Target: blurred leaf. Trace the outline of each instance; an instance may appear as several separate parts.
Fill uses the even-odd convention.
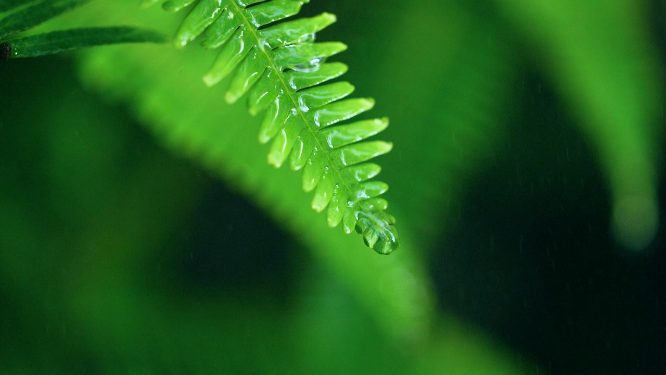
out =
[[[2,23],[0,27],[0,39],[5,39],[8,35],[27,30],[66,12],[83,5],[91,0],[45,0],[8,15],[1,19]],[[21,5],[21,2],[12,2],[14,6]]]
[[[91,28],[83,28],[50,32],[42,34],[20,37],[11,35],[31,29],[53,18],[85,4],[90,0],[44,0],[33,4],[1,18],[0,35],[0,40],[9,39],[0,44],[0,59],[35,57],[88,47],[108,44],[150,42],[158,43],[166,41],[163,36],[153,31],[127,27]],[[8,10],[23,5],[22,1],[7,3],[2,9]]]
[[[398,47],[391,50],[373,82],[373,91],[378,92],[379,107],[390,113],[397,125],[387,129],[387,136],[397,140],[396,152],[387,155],[388,162],[397,167],[385,170],[387,180],[391,181],[393,188],[389,194],[395,195],[397,217],[402,218],[421,250],[426,250],[435,246],[431,241],[451,224],[469,181],[483,170],[485,160],[498,155],[515,104],[516,70],[515,52],[508,42],[509,36],[496,23],[483,19],[454,3],[443,5],[435,0],[422,7],[413,7],[401,13],[400,23],[390,38]],[[418,67],[403,73],[404,67]],[[369,65],[360,69],[371,70]],[[389,81],[380,77],[392,77]]]
[[[654,239],[659,218],[656,188],[658,174],[656,161],[658,144],[661,134],[657,128],[659,103],[662,98],[663,79],[657,68],[656,53],[648,38],[648,23],[641,17],[649,11],[647,1],[617,0],[603,2],[571,0],[556,1],[497,0],[507,19],[513,22],[531,43],[536,54],[542,56],[542,64],[579,118],[581,130],[592,142],[607,176],[613,196],[613,229],[619,242],[630,249],[641,250]]]
[[[0,13],[12,10],[31,2],[35,0],[3,0],[0,4]]]
[[[164,36],[153,31],[127,27],[111,27],[107,28],[82,28],[69,30],[57,31],[11,40],[11,58],[18,58],[35,57],[88,47],[109,44],[150,42],[159,43],[167,41]]]

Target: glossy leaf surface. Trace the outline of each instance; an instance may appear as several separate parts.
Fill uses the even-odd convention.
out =
[[[354,166],[391,151],[392,144],[379,141],[359,142],[385,129],[388,124],[388,119],[367,120],[345,125],[336,125],[374,107],[374,100],[367,98],[340,100],[354,92],[354,86],[345,81],[318,86],[345,73],[348,67],[340,63],[325,64],[325,59],[346,50],[346,45],[336,42],[314,43],[314,34],[335,22],[335,15],[325,13],[313,17],[271,25],[276,22],[297,14],[306,1],[275,0],[267,1],[214,0],[174,0],[163,3],[164,10],[175,11],[193,5],[176,34],[175,44],[182,47],[200,35],[206,35],[202,45],[207,48],[219,48],[217,59],[203,80],[210,87],[233,74],[225,99],[230,104],[248,93],[248,106],[251,113],[266,111],[259,130],[259,141],[264,144],[272,140],[268,154],[268,163],[278,168],[288,161],[293,170],[303,169],[302,186],[305,191],[315,191],[311,207],[317,211],[328,209],[328,224],[334,227],[343,219],[345,232],[350,233],[354,228],[363,235],[365,243],[380,254],[389,254],[400,245],[394,218],[384,212],[386,204],[365,203],[389,189],[386,184],[378,182],[361,182],[378,174],[380,169],[373,164],[351,170]]]
[[[266,170],[260,147],[252,142],[254,127],[249,126],[240,106],[220,106],[220,89],[212,95],[202,87],[198,91],[196,78],[204,65],[210,65],[210,54],[193,48],[184,52],[159,47],[131,48],[130,52],[114,48],[102,48],[86,53],[87,81],[95,83],[100,93],[129,100],[139,117],[171,148],[224,175],[228,184],[236,186],[267,212],[299,241],[307,244],[315,257],[358,291],[358,299],[384,321],[387,330],[406,330],[410,310],[421,305],[405,301],[405,297],[419,294],[400,288],[413,283],[404,276],[420,275],[413,270],[381,276],[385,269],[430,247],[435,251],[449,252],[451,243],[441,243],[442,232],[453,230],[441,218],[458,214],[456,207],[471,185],[469,176],[489,167],[487,162],[507,157],[492,145],[508,144],[498,127],[516,125],[508,114],[517,108],[506,77],[517,68],[521,79],[524,65],[519,52],[508,48],[501,39],[509,27],[491,28],[488,22],[471,22],[450,9],[454,5],[431,1],[401,10],[390,10],[398,21],[393,34],[387,26],[369,33],[358,33],[365,48],[353,64],[355,72],[368,72],[368,81],[356,78],[352,81],[378,95],[378,104],[392,109],[392,121],[407,125],[389,128],[390,139],[400,139],[400,152],[389,153],[384,176],[391,181],[391,209],[401,220],[402,246],[408,248],[390,257],[374,257],[368,252],[346,251],[361,242],[325,228],[322,221],[309,209],[306,197],[291,184],[294,176],[283,170]],[[434,333],[425,340],[440,350],[424,347],[431,373],[454,373],[464,366],[442,358],[464,358],[467,365],[477,366],[493,356],[485,352],[471,360],[456,350],[469,347],[471,329],[460,335],[428,325],[423,330]],[[198,346],[194,344],[196,363],[208,374],[213,367],[201,359]],[[504,374],[496,363],[490,361],[489,371],[467,370],[474,374]],[[337,37],[356,46],[353,27]],[[132,347],[122,346],[128,357],[134,358],[136,354]],[[470,256],[481,257],[480,248],[473,245]],[[173,21],[176,17],[165,17],[155,10],[156,19]],[[364,43],[378,40],[377,35],[386,35],[386,43]],[[458,267],[449,263],[448,269],[434,268],[442,274]],[[351,8],[360,17],[367,5]],[[383,281],[398,280],[390,290]],[[321,314],[312,319],[323,326]],[[377,17],[384,25],[388,13]],[[172,32],[177,25],[171,24],[163,29]],[[414,44],[415,33],[424,39]],[[338,317],[341,308],[329,313]],[[446,11],[434,12],[438,7],[447,7]],[[182,339],[179,331],[178,342],[187,347]],[[428,320],[414,318],[420,325]],[[123,4],[131,9],[135,1]],[[117,14],[129,14],[124,8]],[[136,48],[136,58],[129,60]],[[446,311],[445,319],[454,315]],[[611,74],[607,79],[618,82]],[[250,358],[261,358],[262,352]],[[293,151],[286,163],[291,163]],[[392,356],[382,351],[384,358]]]

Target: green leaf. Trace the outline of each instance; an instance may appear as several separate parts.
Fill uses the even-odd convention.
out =
[[[168,1],[163,4],[163,9],[167,11],[174,12],[178,11],[185,7],[186,7],[196,1],[197,0],[171,0],[173,1]]]
[[[210,64],[210,52],[194,48],[184,52],[153,45],[96,49],[79,54],[83,81],[103,95],[127,104],[156,136],[175,152],[183,154],[225,178],[226,182],[248,197],[310,249],[313,261],[319,263],[353,290],[356,300],[370,311],[378,324],[397,346],[426,351],[433,367],[437,373],[511,374],[513,354],[498,356],[498,345],[492,345],[480,350],[479,342],[488,342],[480,333],[465,326],[453,331],[452,313],[444,313],[447,329],[432,336],[436,305],[426,269],[424,251],[428,246],[422,227],[427,227],[431,234],[442,230],[441,221],[435,216],[442,200],[456,199],[456,193],[449,187],[462,185],[470,159],[468,149],[462,154],[459,142],[477,152],[487,152],[487,141],[502,142],[493,125],[505,120],[509,93],[500,88],[507,85],[507,61],[516,56],[501,43],[486,43],[490,33],[497,41],[503,30],[485,28],[488,23],[455,23],[464,17],[454,13],[437,14],[428,7],[404,7],[405,17],[398,26],[380,26],[381,33],[389,34],[390,48],[374,43],[363,52],[377,58],[355,60],[354,65],[371,64],[371,69],[360,69],[364,88],[375,83],[383,99],[379,102],[398,116],[405,125],[388,128],[394,139],[400,139],[400,151],[387,155],[401,168],[387,168],[385,173],[392,176],[392,209],[408,218],[401,232],[403,250],[388,257],[377,257],[363,249],[359,241],[329,229],[308,206],[307,196],[299,191],[297,182],[288,171],[267,169],[260,145],[255,142],[256,132],[241,107],[219,105],[224,93],[219,86],[208,90],[198,82],[199,72]],[[99,20],[100,14],[126,17],[127,22],[151,25],[165,31],[174,29],[173,19],[146,12],[128,12],[133,0],[121,3],[101,2],[84,11],[89,20]],[[362,163],[344,171],[365,181],[379,172],[379,166]],[[420,49],[411,37],[415,30],[426,35],[425,43],[437,48]],[[413,72],[403,68],[423,61],[441,61]],[[381,198],[370,198],[364,202],[386,210],[386,201]],[[373,35],[359,35],[357,41],[374,41]],[[332,63],[333,71],[347,71],[343,64]],[[301,80],[306,87],[322,77]],[[299,78],[301,72],[289,71],[284,76]],[[346,209],[346,197],[339,195],[342,208]],[[133,355],[132,348],[123,347],[123,354]],[[75,17],[69,16],[61,24],[68,25]],[[403,95],[401,90],[408,90],[414,95]],[[327,218],[330,224],[332,211],[328,209]],[[427,350],[434,341],[440,346]],[[328,206],[337,205],[332,198]],[[329,64],[323,64],[318,74]]]
[[[3,19],[0,28],[0,39],[3,39],[12,34],[30,29],[63,13],[85,4],[91,0],[48,0],[30,6],[11,14]]]
[[[106,28],[86,28],[58,31],[30,36],[10,41],[11,49],[11,58],[18,58],[33,57],[51,54],[88,47],[108,44],[150,42],[159,43],[166,41],[163,35],[153,31],[129,27],[110,27]]]
[[[0,13],[10,11],[29,3],[35,1],[33,0],[3,0],[0,4]]]
[[[661,122],[661,103],[664,83],[657,64],[659,53],[651,43],[649,23],[643,21],[644,3],[631,0],[620,0],[608,2],[561,0],[554,7],[550,2],[518,0],[503,0],[498,2],[527,38],[549,62],[547,72],[564,97],[575,110],[580,129],[591,141],[605,172],[613,197],[613,230],[618,242],[629,249],[640,250],[645,248],[655,236],[659,225],[658,176],[659,130],[654,126]]]
[[[391,194],[395,216],[407,218],[401,226],[401,233],[411,234],[426,249],[438,247],[433,241],[442,238],[456,218],[470,181],[493,160],[503,156],[502,144],[506,143],[507,128],[514,121],[510,113],[516,109],[516,52],[507,39],[507,31],[494,23],[469,14],[454,4],[444,5],[435,0],[428,0],[422,8],[412,7],[402,18],[394,34],[387,37],[397,46],[383,53],[383,48],[378,46],[364,53],[377,58],[369,59],[360,71],[372,70],[376,59],[387,62],[375,74],[378,78],[370,90],[381,94],[378,104],[392,109],[392,121],[406,125],[387,128],[388,136],[399,141],[400,151],[387,154],[386,159],[394,168],[385,168],[384,172],[387,178],[392,177]],[[413,35],[421,35],[420,43],[414,43]],[[404,72],[405,66],[418,66],[418,68]],[[372,35],[366,37],[366,43],[370,42]],[[430,8],[439,8],[437,13]]]
[[[354,228],[363,235],[365,243],[380,254],[389,254],[400,245],[394,217],[384,213],[385,205],[365,204],[366,200],[385,192],[388,188],[385,183],[361,182],[345,169],[391,151],[392,144],[384,142],[354,143],[376,134],[386,128],[389,120],[383,119],[358,122],[350,125],[330,126],[349,119],[372,108],[375,100],[363,98],[339,101],[353,92],[354,87],[346,81],[313,88],[318,84],[343,74],[347,67],[340,64],[324,64],[325,59],[347,49],[346,45],[336,42],[314,43],[314,33],[333,23],[336,19],[333,15],[325,13],[315,17],[268,26],[275,22],[297,14],[306,1],[283,0],[261,1],[219,0],[199,0],[186,17],[175,36],[176,45],[183,46],[205,32],[206,38],[202,44],[207,48],[221,48],[216,61],[203,80],[211,87],[235,72],[226,95],[226,102],[233,103],[249,91],[248,104],[250,112],[254,114],[265,109],[266,113],[259,130],[259,141],[263,143],[273,140],[267,156],[269,164],[279,168],[289,158],[292,169],[303,169],[302,181],[304,191],[315,190],[312,206],[317,212],[329,208],[328,225],[337,225],[342,217],[345,232],[350,232]],[[174,0],[163,3],[163,9],[177,11],[196,2],[190,0]]]

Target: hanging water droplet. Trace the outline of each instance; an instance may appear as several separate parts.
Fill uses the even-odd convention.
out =
[[[325,62],[326,57],[316,57],[305,63],[298,64],[292,67],[293,70],[306,73],[313,72],[317,71],[321,65]]]

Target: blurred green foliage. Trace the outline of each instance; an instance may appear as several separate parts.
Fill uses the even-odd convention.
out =
[[[379,257],[354,238],[327,227],[324,219],[309,208],[310,199],[293,173],[265,165],[266,148],[255,141],[259,120],[248,115],[243,104],[223,104],[225,83],[208,89],[200,81],[216,54],[193,45],[179,51],[168,45],[139,45],[96,48],[68,58],[9,61],[0,65],[0,88],[2,93],[0,157],[0,373],[273,374],[401,374],[405,373],[502,374],[537,373],[543,369],[513,353],[470,323],[438,308],[427,260],[437,241],[456,220],[456,211],[469,185],[492,159],[507,156],[502,144],[521,107],[521,72],[535,65],[563,98],[576,126],[596,151],[613,197],[615,231],[621,244],[637,249],[645,246],[657,229],[656,189],[662,79],[657,55],[647,27],[648,2],[624,0],[602,2],[565,0],[532,2],[517,0],[388,2],[314,1],[303,8],[304,16],[326,11],[338,14],[338,23],[318,35],[318,40],[342,40],[350,47],[340,58],[351,67],[346,78],[356,86],[358,95],[377,98],[376,114],[391,116],[391,125],[382,137],[395,143],[395,150],[381,161],[392,211],[401,225],[401,250],[387,257]],[[99,1],[37,29],[119,24],[146,27],[172,35],[181,19],[157,9],[139,10],[134,0]],[[209,195],[217,177],[231,190],[215,217],[201,215],[221,195]],[[218,264],[205,274],[207,258]]]
[[[2,44],[2,51],[1,60],[42,56],[94,46],[122,43],[129,43],[152,42],[158,43],[165,42],[165,36],[151,31],[128,27],[112,27],[102,28],[96,27],[59,30],[33,35],[21,34],[64,13],[86,4],[90,0],[41,0],[37,1],[15,0],[5,0],[0,6],[0,40]]]

